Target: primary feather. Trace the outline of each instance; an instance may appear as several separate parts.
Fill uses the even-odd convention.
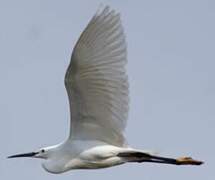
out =
[[[127,59],[125,36],[123,30],[119,14],[112,10],[107,5],[101,12],[97,12],[96,14],[89,23],[80,37],[73,51],[70,64],[66,73],[65,80],[65,84],[68,94],[70,104],[71,118],[71,126],[70,139],[93,140],[99,140],[115,146],[125,146],[126,144],[123,132],[125,128],[128,114],[128,82],[125,67]]]

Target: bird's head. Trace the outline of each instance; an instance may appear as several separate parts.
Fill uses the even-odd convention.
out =
[[[57,173],[66,172],[64,171],[68,170],[63,168],[65,164],[60,164],[65,162],[61,161],[52,161],[52,158],[55,157],[55,158],[58,157],[58,145],[54,145],[56,146],[45,147],[47,148],[42,148],[36,151],[27,153],[17,154],[10,156],[7,157],[10,158],[19,158],[23,157],[38,158],[40,158],[46,160],[42,162],[42,167],[47,171],[51,173]]]
[[[14,158],[27,157],[36,158],[47,159],[49,154],[49,149],[47,148],[42,148],[37,151],[26,153],[18,154],[10,156],[7,157],[9,158]]]

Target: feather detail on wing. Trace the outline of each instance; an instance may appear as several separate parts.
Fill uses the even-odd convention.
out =
[[[103,10],[96,13],[81,35],[73,51],[71,61],[66,73],[65,80],[65,84],[68,94],[70,104],[71,118],[71,124],[70,139],[93,140],[97,140],[118,146],[125,146],[126,142],[123,134],[126,124],[128,113],[128,82],[125,67],[127,59],[125,38],[119,14],[112,10],[107,5]]]

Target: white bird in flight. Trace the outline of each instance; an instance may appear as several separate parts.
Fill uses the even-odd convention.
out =
[[[42,167],[47,171],[51,173],[62,173],[74,169],[92,169],[105,168],[131,162],[148,162],[169,164],[178,165],[201,165],[203,162],[195,160],[189,157],[184,157],[175,159],[157,156],[151,153],[129,147],[126,141],[123,133],[125,129],[128,113],[128,105],[129,101],[128,92],[128,81],[125,68],[127,60],[127,54],[125,38],[121,22],[119,13],[117,13],[108,6],[98,11],[91,20],[80,37],[73,51],[70,64],[65,75],[65,84],[69,98],[71,117],[70,133],[68,139],[61,143],[56,145],[39,149],[38,151],[10,156],[7,158],[30,157],[43,159]]]

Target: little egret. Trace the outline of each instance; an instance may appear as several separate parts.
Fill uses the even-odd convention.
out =
[[[119,14],[108,6],[103,7],[105,8],[99,10],[93,17],[83,32],[74,48],[69,66],[65,76],[65,85],[67,90],[70,106],[70,114],[71,118],[70,129],[70,134],[67,140],[60,144],[39,149],[38,151],[10,156],[7,158],[30,157],[43,159],[42,167],[47,171],[51,173],[62,173],[74,169],[92,169],[105,168],[131,162],[145,162],[160,163],[178,165],[201,165],[203,162],[195,160],[189,157],[175,158],[177,159],[158,156],[148,152],[129,147],[125,139],[124,134],[128,113],[128,105],[129,101],[128,94],[128,81],[125,68],[127,60],[127,54],[125,38]]]

